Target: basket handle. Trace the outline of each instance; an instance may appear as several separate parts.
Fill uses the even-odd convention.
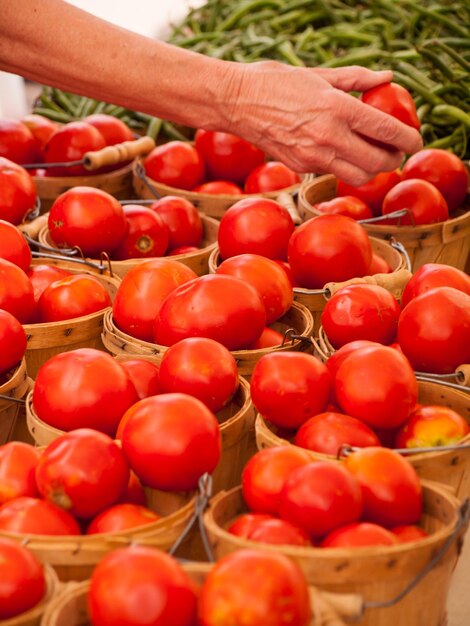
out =
[[[364,602],[362,597],[357,594],[343,594],[323,591],[315,587],[309,587],[311,604],[315,615],[320,614],[322,626],[344,626],[346,621],[357,621],[363,616],[364,610]]]
[[[297,207],[291,194],[287,192],[281,192],[277,197],[277,202],[283,206],[287,210],[293,221],[297,225],[301,224],[303,220],[302,219],[297,209]]]
[[[48,213],[41,215],[32,221],[23,223],[18,226],[19,230],[29,236],[32,240],[37,240],[39,233],[48,223]]]
[[[345,281],[336,283],[332,282],[326,284],[324,288],[325,290],[325,298],[328,299],[339,290],[347,286],[357,284],[375,284],[383,287],[392,293],[401,293],[407,283],[410,279],[412,275],[409,270],[403,268],[398,271],[386,274],[376,274],[372,276],[367,276],[359,278],[355,278]]]
[[[465,387],[470,387],[470,364],[462,364],[456,369],[456,373],[460,384]]]
[[[136,157],[150,152],[155,146],[154,140],[149,135],[132,141],[126,141],[122,143],[109,146],[97,151],[91,151],[84,154],[84,165],[85,169],[92,171],[108,165],[112,165],[127,161],[131,161]]]

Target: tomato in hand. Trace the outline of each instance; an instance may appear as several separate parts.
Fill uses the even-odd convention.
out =
[[[343,465],[333,461],[316,461],[301,467],[291,473],[285,483],[281,494],[280,511],[280,517],[287,520],[303,529],[314,538],[319,538],[344,525],[358,521],[361,517],[362,507],[361,487],[356,477],[346,469]]]
[[[255,288],[262,298],[266,313],[266,325],[269,326],[285,314],[291,308],[293,300],[293,289],[287,274],[275,261],[259,255],[251,254],[243,254],[226,260],[216,269],[216,274],[230,275],[240,279]]]
[[[168,228],[158,214],[148,208],[136,205],[126,205],[123,209],[125,218],[127,223],[127,232],[119,245],[113,251],[113,258],[117,260],[124,260],[134,258],[143,258],[163,256],[168,248],[169,236]]]
[[[128,408],[138,400],[137,393],[126,370],[110,355],[102,351],[91,349],[79,349],[73,351],[61,353],[49,359],[39,370],[34,387],[33,396],[34,410],[39,418],[54,427],[66,431],[70,431],[79,428],[92,428],[110,435],[114,435],[120,420]]]
[[[384,199],[382,207],[382,213],[385,216],[393,212],[406,209],[408,213],[401,217],[387,219],[387,224],[410,225],[420,225],[431,224],[445,221],[449,219],[447,203],[442,195],[436,187],[424,180],[416,179],[408,179],[399,183],[388,192]]]
[[[329,201],[322,202],[314,205],[311,207],[321,213],[335,215],[344,215],[355,220],[361,220],[373,217],[372,211],[364,201],[352,195],[343,195],[335,198]]]
[[[462,160],[454,154],[446,150],[438,149],[424,149],[410,157],[402,169],[402,179],[422,179],[432,184],[441,192],[447,203],[449,211],[453,211],[460,207],[462,207],[466,196],[469,183],[469,178],[467,170]]]
[[[422,511],[422,491],[420,479],[412,465],[401,455],[387,448],[370,447],[356,451],[345,459],[345,465],[348,471],[352,473],[361,485],[363,500],[363,519],[374,522],[389,528],[399,525],[417,523],[421,517]]]
[[[403,353],[409,360],[415,370],[443,374],[454,372],[459,365],[470,362],[470,295],[451,287],[438,287],[428,291],[413,299],[402,311],[398,325],[398,340]]]
[[[257,410],[268,420],[277,426],[292,429],[298,428],[311,417],[325,411],[329,398],[331,383],[331,377],[325,365],[318,359],[311,355],[299,352],[273,352],[264,356],[256,363],[251,380],[251,393],[253,402]]]
[[[27,340],[25,332],[21,324],[12,314],[7,311],[0,309],[0,374],[4,374],[20,363],[25,353],[27,345]]]
[[[72,273],[60,267],[52,265],[41,264],[41,265],[32,265],[26,273],[33,286],[34,298],[36,306],[42,293],[53,283],[72,276]]]
[[[221,453],[221,435],[216,417],[202,402],[188,395],[179,393],[171,393],[151,397],[140,401],[130,408],[123,417],[118,433],[122,442],[122,448],[132,468],[146,486],[167,491],[186,491],[196,489],[200,476],[206,472],[212,473],[218,464]]]
[[[258,522],[251,531],[246,538],[249,540],[275,545],[292,545],[305,547],[313,545],[305,531],[291,523],[284,520],[274,518]]]
[[[241,624],[249,626],[309,626],[312,615],[309,600],[309,594],[306,580],[299,566],[290,558],[278,553],[242,549],[230,554],[221,559],[209,573],[201,591],[199,605],[199,626],[218,626],[222,624]]]
[[[392,528],[391,531],[397,538],[399,543],[405,543],[413,541],[419,541],[429,536],[429,534],[425,530],[420,527],[416,525],[403,525]]]
[[[174,558],[154,548],[139,546],[132,546],[111,552],[105,556],[93,571],[88,598],[88,603],[91,621],[94,626],[127,626],[147,623],[153,626],[194,626],[196,619],[197,598],[195,585]]]
[[[233,182],[227,181],[219,180],[221,181],[210,181],[197,186],[193,190],[193,192],[198,193],[214,195],[241,195],[243,192],[241,188]]]
[[[123,209],[119,202],[112,196],[106,192],[92,187],[75,187],[64,192],[54,201],[49,214],[48,223],[51,239],[60,248],[78,246],[86,256],[97,256],[102,252],[109,253],[119,245],[126,233],[127,225]]]
[[[0,156],[0,219],[4,220],[12,224],[17,225],[21,223],[27,214],[33,210],[35,206],[37,195],[35,183],[26,170],[12,161]]]
[[[396,339],[398,321],[401,311],[400,306],[392,294],[381,286],[369,284],[356,284],[344,287],[334,294],[327,302],[321,316],[321,322],[331,344],[336,348],[357,340],[366,340],[383,344],[390,344]]]
[[[191,281],[197,277],[193,270],[180,262],[164,259],[154,259],[133,267],[124,277],[116,294],[113,305],[113,318],[118,328],[124,332],[136,338],[151,342],[153,341],[153,329],[154,323],[162,304],[170,293],[179,286]]]
[[[327,535],[320,545],[324,548],[349,548],[373,546],[385,546],[396,545],[398,541],[395,535],[390,531],[379,525],[367,522],[360,522],[347,525],[339,528]]]
[[[466,420],[457,412],[445,406],[424,406],[416,409],[411,413],[408,419],[398,432],[395,442],[395,448],[412,448],[429,447],[447,445],[452,445],[460,441],[470,433],[470,428]]]
[[[299,184],[301,180],[300,176],[281,162],[271,161],[258,166],[248,176],[245,182],[244,190],[246,194],[261,193],[265,193],[284,189]]]
[[[135,358],[128,358],[119,361],[121,365],[127,372],[136,390],[139,399],[156,395],[160,393],[159,372],[159,366],[152,362],[137,357]]]
[[[0,156],[19,164],[35,163],[38,157],[37,145],[33,135],[27,126],[19,121],[11,119],[2,119],[0,122]]]
[[[401,302],[403,308],[414,298],[428,291],[437,287],[451,287],[465,293],[470,296],[470,277],[464,272],[454,267],[445,264],[429,263],[423,265],[415,272],[406,285],[402,295]]]
[[[72,319],[92,314],[111,306],[111,299],[105,287],[94,276],[83,274],[76,274],[54,282],[45,289],[38,301],[38,312],[40,321],[46,323]]]
[[[396,170],[391,172],[383,172],[378,174],[368,182],[360,186],[355,187],[341,180],[337,181],[337,196],[353,196],[363,201],[371,210],[374,216],[380,216],[382,207],[383,200],[388,191],[398,183],[401,179],[400,172]]]
[[[113,116],[100,113],[85,116],[82,121],[95,127],[100,132],[104,139],[107,146],[113,145],[127,141],[132,141],[134,138],[132,131],[123,121]]]
[[[168,186],[180,189],[190,190],[203,182],[205,174],[205,169],[204,162],[199,152],[193,146],[186,142],[180,141],[172,141],[156,147],[148,154],[143,163],[147,176],[153,180]]]
[[[280,496],[285,483],[293,471],[311,462],[311,458],[306,451],[290,446],[279,446],[281,447],[266,448],[256,453],[247,463],[242,474],[242,488],[244,501],[252,511],[265,514],[278,515],[280,503]]]
[[[21,119],[21,121],[30,131],[35,138],[38,148],[39,156],[43,157],[43,154],[45,145],[51,136],[58,130],[59,126],[57,123],[41,115],[35,114],[28,114]],[[42,162],[44,159],[40,157],[39,161]]]
[[[420,123],[412,96],[405,88],[396,83],[384,83],[368,90],[362,93],[361,98],[363,102],[392,116],[404,123],[418,130],[420,129]]]
[[[21,268],[26,273],[31,263],[32,256],[30,249],[25,239],[20,231],[15,226],[8,222],[0,219],[0,257],[7,260]]]
[[[104,510],[95,517],[88,526],[86,535],[90,535],[100,533],[111,533],[118,532],[154,523],[160,519],[160,516],[144,506],[128,503],[118,504]]]
[[[239,137],[230,133],[209,131],[200,129],[195,134],[195,147],[205,161],[208,177],[215,180],[227,180],[242,185],[249,174],[253,170],[264,162],[265,155],[259,148]]]
[[[83,159],[86,152],[100,150],[106,146],[105,140],[102,134],[93,126],[83,121],[75,121],[64,125],[51,135],[44,148],[44,159],[45,163],[71,162]],[[48,168],[46,170],[46,176],[53,177],[68,176],[81,176],[90,175],[90,172],[82,165],[76,165],[74,166],[63,166]]]
[[[220,256],[224,259],[242,254],[249,253],[260,255],[271,259],[286,260],[288,243],[295,226],[289,213],[283,206],[272,200],[261,198],[249,198],[237,202],[224,213],[220,223],[218,235],[218,242],[220,250]]]
[[[241,515],[227,527],[227,532],[239,537],[246,539],[253,529],[257,526],[259,522],[276,519],[278,519],[270,515],[258,513],[247,513]]]
[[[367,233],[363,227],[351,218],[341,215],[322,215],[309,220],[297,228],[290,239],[288,251],[288,260],[295,279],[304,287],[311,289],[319,289],[329,282],[337,282],[347,280],[354,277],[366,275],[370,266],[372,255],[371,245]]]
[[[27,611],[37,605],[46,594],[46,581],[43,566],[32,552],[17,542],[7,538],[0,538],[0,621],[7,620]]]
[[[60,507],[48,501],[26,496],[22,496],[0,506],[0,531],[30,535],[49,535],[53,536],[66,535],[80,535],[81,531],[77,522],[72,515]]]
[[[166,351],[160,365],[160,385],[163,393],[184,393],[199,399],[214,413],[220,411],[233,397],[239,385],[239,379],[236,361],[228,349],[218,342],[211,339],[199,337],[185,339],[175,344]]]
[[[235,277],[224,275],[212,274],[206,275],[179,287],[169,294],[159,310],[154,327],[154,337],[157,344],[169,346],[189,337],[206,337],[217,341],[230,350],[244,349],[255,341],[262,333],[266,320],[265,308],[260,295],[252,286]]]
[[[169,235],[168,250],[171,251],[184,246],[193,246],[197,247],[201,245],[203,234],[203,228],[201,218],[194,205],[184,198],[169,195],[162,198],[153,203],[150,207],[162,220],[166,224]]]
[[[35,471],[40,455],[38,449],[28,444],[18,441],[10,441],[0,447],[0,505],[19,497],[24,496],[34,497],[39,495],[35,477]]]
[[[33,319],[35,312],[35,304],[32,284],[24,272],[16,265],[6,260],[0,258],[0,308],[12,314],[22,324],[28,323]]]

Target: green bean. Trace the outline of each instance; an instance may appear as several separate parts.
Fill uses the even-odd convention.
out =
[[[72,103],[69,97],[63,92],[56,88],[52,88],[52,97],[55,102],[60,105],[63,110],[73,116],[77,115],[76,114],[76,107]]]
[[[68,123],[73,121],[76,119],[72,116],[64,112],[58,112],[58,111],[43,107],[36,107],[33,109],[33,113],[40,115],[54,121],[64,123]]]
[[[394,78],[400,83],[407,88],[410,89],[419,94],[428,102],[434,105],[440,104],[443,102],[441,98],[427,89],[407,75],[397,71],[394,71]]]
[[[336,67],[342,67],[350,65],[366,65],[374,61],[381,59],[389,59],[391,55],[387,52],[379,49],[367,48],[365,49],[360,49],[356,52],[354,51],[347,55],[329,60],[321,64],[321,67],[335,68]]]
[[[444,77],[452,81],[456,79],[451,68],[436,54],[427,48],[425,47],[419,47],[418,52],[424,57],[429,60],[436,69],[439,70]]]
[[[152,117],[148,125],[146,130],[146,134],[156,141],[160,132],[162,129],[163,122],[160,118]]]
[[[425,117],[429,112],[431,110],[431,106],[429,103],[425,103],[420,106],[417,110],[417,115],[420,121],[421,123]]]
[[[462,55],[458,53],[448,45],[442,41],[436,40],[434,46],[440,49],[444,52],[450,57],[464,69],[468,72],[470,69],[470,62],[467,62]]]
[[[293,47],[289,40],[286,40],[276,47],[281,56],[293,66],[304,67],[305,65],[303,61],[297,56]]]
[[[451,19],[446,16],[440,14],[433,10],[428,9],[410,0],[404,0],[404,4],[415,11],[424,15],[430,18],[435,21],[440,23],[448,28],[448,30],[453,32],[458,35],[462,37],[468,37],[468,30],[462,27]]]
[[[84,97],[82,97],[77,105],[76,110],[76,114],[77,118],[81,119],[84,115],[83,112],[86,105],[89,100],[88,98]]]
[[[432,89],[436,87],[436,83],[430,79],[414,66],[406,62],[402,61],[394,62],[394,68],[395,68],[402,73],[407,75],[419,84],[428,89]]]
[[[216,31],[226,31],[233,27],[243,16],[256,10],[261,7],[272,7],[278,9],[282,7],[282,3],[277,0],[252,0],[252,1],[244,4],[233,12],[222,22],[216,27]]]
[[[189,139],[174,127],[175,126],[169,122],[163,120],[162,125],[162,129],[166,136],[176,140],[182,141],[186,141]]]
[[[461,109],[455,106],[445,104],[441,104],[434,107],[431,113],[436,116],[443,116],[454,120],[458,120],[468,128],[470,128],[470,115]]]

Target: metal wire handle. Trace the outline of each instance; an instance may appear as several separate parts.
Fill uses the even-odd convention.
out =
[[[459,379],[459,373],[457,372],[447,375],[437,375],[427,376],[420,372],[415,372],[417,380],[425,382],[432,382],[448,387],[462,391],[466,393],[470,393],[470,387],[457,383],[453,383],[446,380],[446,377]]]
[[[401,242],[397,241],[394,237],[390,237],[390,245],[395,249],[401,253],[405,259],[406,265],[406,269],[411,272],[412,272],[412,266],[410,258],[408,253],[406,249]]]
[[[24,404],[26,403],[26,399],[16,398],[2,394],[0,394],[0,400],[5,400],[9,402],[11,402],[19,404]]]
[[[106,264],[100,262],[99,264],[86,258],[82,258],[66,256],[33,251],[32,254],[33,258],[45,258],[54,260],[58,260],[71,262],[91,267],[97,270],[102,274],[106,269],[110,272],[111,278],[113,275],[111,264],[109,257],[104,260],[108,260]],[[106,253],[102,253],[102,258],[105,258],[104,255]]]
[[[157,199],[161,199],[161,195],[155,187],[151,184],[146,175],[145,169],[141,163],[137,162],[134,170],[136,175],[145,185],[154,196]]]

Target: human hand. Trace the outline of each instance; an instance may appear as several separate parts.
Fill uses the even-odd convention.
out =
[[[375,72],[356,66],[337,69],[305,69],[268,61],[250,64],[232,64],[227,75],[225,105],[226,126],[233,132],[256,144],[272,157],[283,162],[297,172],[333,173],[349,184],[362,185],[380,171],[391,171],[400,166],[404,153],[412,154],[422,148],[422,141],[418,131],[349,95],[348,91],[364,91],[393,79],[391,71]],[[379,147],[374,141],[389,145],[389,149]]]

